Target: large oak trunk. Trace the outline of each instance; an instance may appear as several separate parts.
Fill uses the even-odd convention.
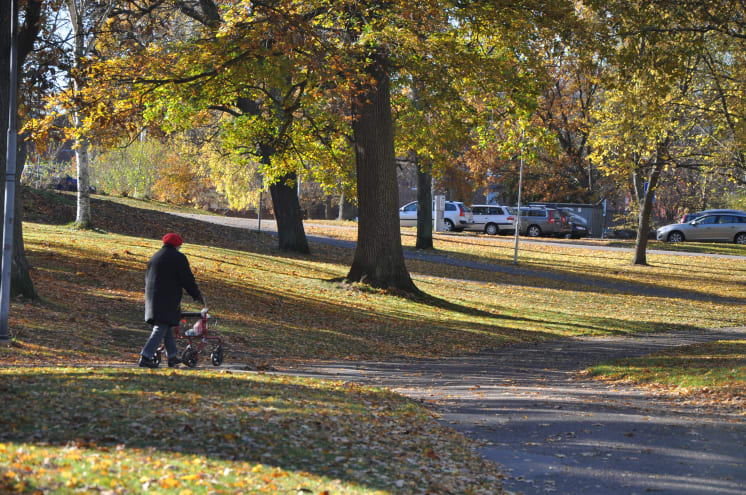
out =
[[[413,292],[417,291],[405,266],[401,240],[398,213],[398,194],[390,98],[389,80],[386,55],[378,51],[373,57],[373,61],[367,71],[374,84],[360,84],[354,111],[353,131],[355,144],[359,215],[358,230],[358,240],[353,262],[347,277],[351,281],[359,281],[379,287],[391,287]]]
[[[15,196],[13,251],[13,260],[11,266],[11,279],[10,294],[12,298],[21,295],[25,298],[30,299],[38,299],[38,295],[35,290],[30,274],[30,266],[25,255],[25,247],[23,237],[23,218],[22,195],[23,188],[20,185],[20,181],[27,155],[27,148],[24,141],[19,147],[19,152],[17,156],[17,163],[16,180],[17,188]]]

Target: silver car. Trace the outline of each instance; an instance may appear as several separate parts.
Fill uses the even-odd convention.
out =
[[[730,214],[708,214],[686,223],[668,225],[657,229],[656,236],[658,240],[670,242],[695,241],[721,241],[734,242],[740,244],[746,244],[746,214],[728,213]]]
[[[514,223],[515,217],[507,207],[498,205],[472,205],[471,209],[473,217],[473,223],[468,225],[464,230],[469,230],[481,232],[491,235],[514,233],[515,229]]]

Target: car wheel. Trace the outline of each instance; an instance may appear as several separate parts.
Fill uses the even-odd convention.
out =
[[[532,237],[536,237],[540,236],[542,232],[540,227],[536,225],[532,225],[528,227],[527,232],[528,236]]]
[[[746,233],[740,233],[735,236],[734,242],[738,244],[746,244]]]
[[[448,232],[454,231],[454,225],[452,221],[448,219],[444,219],[444,230]]]
[[[668,242],[675,243],[682,242],[684,241],[684,237],[682,233],[677,231],[674,231],[669,234],[667,238]]]
[[[485,233],[489,235],[496,235],[500,232],[498,226],[492,223],[490,223],[486,225],[485,229]]]

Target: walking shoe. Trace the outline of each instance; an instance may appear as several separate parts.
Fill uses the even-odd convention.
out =
[[[180,357],[176,356],[177,357],[168,358],[168,367],[174,367],[178,365],[183,363],[182,359]]]
[[[158,364],[151,358],[147,358],[143,356],[140,356],[140,359],[138,365],[140,367],[150,368],[153,369],[158,368]]]

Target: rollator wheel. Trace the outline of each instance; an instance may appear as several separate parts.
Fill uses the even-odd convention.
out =
[[[154,355],[152,359],[156,366],[160,365],[160,364],[162,360],[162,353],[159,349]]]
[[[224,355],[222,345],[218,345],[213,351],[211,354],[211,360],[213,365],[217,367],[218,366],[219,366],[223,363]]]
[[[187,347],[182,355],[182,361],[187,367],[194,368],[196,365],[198,360],[197,351],[191,347]]]

